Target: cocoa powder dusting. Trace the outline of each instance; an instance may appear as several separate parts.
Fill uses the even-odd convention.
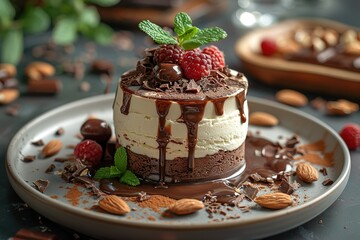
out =
[[[64,197],[74,206],[77,206],[79,203],[81,195],[82,197],[82,192],[78,189],[78,185],[74,185],[73,187],[69,187],[67,188],[68,190]]]
[[[154,211],[157,212],[161,212],[161,208],[167,208],[174,203],[175,203],[176,200],[173,199],[165,196],[157,195],[152,195],[151,197],[146,200],[143,201],[138,203],[139,206],[143,208],[145,207],[150,208]]]
[[[298,157],[294,158],[294,160],[305,160],[311,163],[320,165],[328,167],[330,167],[334,165],[333,154],[333,152],[325,152],[325,148],[326,146],[324,140],[320,140],[313,143],[305,144],[298,147],[299,150],[303,152],[303,155]]]

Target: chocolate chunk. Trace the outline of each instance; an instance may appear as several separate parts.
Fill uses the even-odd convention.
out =
[[[57,79],[44,79],[42,80],[30,80],[28,83],[27,88],[27,92],[30,94],[47,94],[51,95],[59,93],[61,91],[62,87],[61,81]]]
[[[50,233],[40,232],[24,229],[20,229],[20,230],[16,232],[15,237],[12,239],[19,239],[36,240],[58,240],[59,238],[54,234]]]
[[[24,156],[23,161],[26,162],[31,162],[35,160],[36,158],[36,156],[34,155],[26,155],[28,156]]]
[[[91,66],[91,70],[93,73],[104,74],[112,75],[114,71],[114,66],[110,61],[102,59],[98,59],[93,61]]]
[[[55,133],[56,136],[60,136],[64,134],[65,132],[64,128],[60,127]]]
[[[323,175],[323,176],[327,176],[327,169],[324,167],[319,170]]]
[[[53,171],[55,169],[55,165],[54,164],[50,164],[52,165],[49,165],[47,169],[46,168],[45,173],[49,173]]]
[[[37,146],[44,146],[44,144],[43,140],[40,139],[40,140],[35,141],[31,142],[32,145]]]
[[[299,143],[299,137],[295,135],[294,136],[286,141],[285,146],[288,148],[294,148],[296,145],[297,144]]]
[[[50,183],[49,180],[46,180],[41,179],[37,180],[34,182],[33,183],[36,189],[42,193],[45,192],[45,191],[49,184]]]
[[[278,150],[278,148],[272,145],[267,145],[263,147],[261,151],[262,156],[267,157],[274,157],[276,154]]]
[[[190,93],[199,93],[201,91],[201,87],[193,80],[189,80],[191,81],[187,84],[185,92]]]
[[[327,179],[323,181],[322,184],[322,185],[327,186],[329,186],[333,184],[334,183],[333,180],[329,179]]]
[[[287,181],[283,179],[280,184],[278,190],[284,193],[288,194],[292,194],[294,191],[294,189],[292,185]]]
[[[245,195],[248,199],[253,200],[255,198],[259,191],[258,188],[254,187],[250,185],[245,185],[243,188],[243,189],[245,193]]]

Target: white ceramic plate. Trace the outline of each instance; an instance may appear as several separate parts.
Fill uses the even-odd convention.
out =
[[[65,183],[55,172],[63,168],[63,163],[54,162],[54,157],[46,159],[37,159],[33,162],[27,163],[22,160],[24,155],[39,155],[41,148],[32,146],[31,142],[41,139],[45,142],[58,137],[66,145],[75,144],[79,141],[75,136],[79,131],[81,125],[89,115],[94,115],[112,123],[112,107],[113,95],[103,95],[74,102],[50,111],[35,119],[22,128],[13,138],[8,148],[6,167],[10,182],[17,194],[36,211],[55,222],[90,236],[102,239],[206,239],[241,239],[260,238],[282,232],[295,227],[315,217],[331,205],[339,196],[345,187],[349,176],[350,168],[350,156],[345,144],[339,137],[335,131],[318,120],[297,110],[275,103],[254,98],[249,98],[250,111],[264,111],[272,113],[279,118],[281,122],[279,126],[271,128],[250,127],[251,131],[261,131],[261,136],[277,141],[279,136],[290,137],[295,133],[299,134],[302,143],[308,143],[323,139],[328,151],[333,151],[335,164],[333,168],[328,168],[328,177],[335,181],[333,185],[324,187],[321,183],[326,178],[321,174],[319,181],[301,188],[296,192],[299,196],[299,205],[276,211],[265,210],[247,201],[243,202],[253,209],[246,213],[237,208],[231,211],[232,215],[240,214],[240,219],[227,219],[220,214],[213,217],[222,221],[216,222],[209,219],[205,210],[189,216],[170,218],[164,218],[152,210],[138,208],[126,216],[116,216],[88,209],[97,204],[97,199],[87,195],[88,191],[69,183]],[[35,190],[32,183],[39,179],[50,179],[50,185],[43,194]],[[72,188],[83,193],[76,203],[68,200],[65,196]],[[45,173],[45,169],[53,162],[57,166],[54,173]],[[70,148],[64,148],[56,157],[63,157],[72,152]],[[54,136],[54,132],[61,127],[65,129],[65,134],[61,136]],[[131,207],[135,207],[134,203],[130,203]]]

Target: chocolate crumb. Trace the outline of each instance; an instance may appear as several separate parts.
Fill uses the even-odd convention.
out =
[[[75,160],[74,157],[63,158],[57,157],[53,160],[56,162],[65,162]]]
[[[40,179],[38,180],[37,180],[34,182],[33,183],[36,189],[42,193],[44,193],[50,182],[48,181],[50,180],[46,180]]]
[[[323,110],[325,108],[326,102],[323,98],[319,97],[317,97],[310,102],[310,103],[313,108],[317,110]]]
[[[156,221],[156,218],[153,216],[149,216],[148,219],[150,221]]]
[[[37,146],[44,146],[44,144],[43,140],[40,139],[40,140],[35,141],[31,142],[32,145]]]
[[[55,133],[56,136],[60,136],[64,134],[65,132],[64,128],[60,127]]]
[[[324,175],[322,176],[327,176],[328,175],[327,170],[324,166],[323,169],[322,167],[319,171]]]
[[[23,161],[26,162],[31,162],[35,160],[36,158],[36,156],[34,155],[26,155],[28,156],[24,156]]]
[[[287,180],[283,179],[280,184],[278,189],[279,191],[290,195],[291,194],[294,192],[294,188],[293,187]]]
[[[19,112],[20,108],[20,105],[19,104],[16,104],[8,106],[5,110],[6,114],[10,116],[17,116]]]
[[[327,179],[323,181],[322,184],[322,185],[327,186],[329,186],[333,184],[334,183],[333,180],[329,179]]]
[[[53,172],[54,168],[55,170],[55,166],[56,165],[52,164],[50,165],[49,165],[47,169],[46,168],[45,173],[49,173]]]
[[[323,224],[323,220],[321,218],[318,222],[319,224]]]

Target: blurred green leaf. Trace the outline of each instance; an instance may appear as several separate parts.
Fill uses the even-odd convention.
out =
[[[105,45],[111,43],[113,35],[113,29],[108,26],[102,23],[100,23],[94,30],[93,34],[93,38],[97,43]]]
[[[75,19],[71,18],[62,18],[57,22],[53,31],[53,39],[56,44],[62,45],[66,45],[72,43],[76,40],[77,34],[77,23]]]
[[[21,31],[17,29],[10,29],[10,30],[6,32],[3,38],[2,49],[2,54],[1,58],[3,62],[14,64],[17,64],[20,60],[22,56],[23,52],[23,36]]]
[[[48,15],[44,12],[44,10],[38,7],[34,7],[36,8],[30,8],[29,7],[23,17],[24,26],[23,24],[24,30],[25,32],[34,33],[38,33],[44,31],[48,29],[50,24],[50,19]]]
[[[120,0],[87,0],[87,2],[99,5],[100,6],[107,7],[112,6],[118,3],[119,3]]]
[[[100,20],[99,14],[98,13],[95,7],[86,7],[80,14],[80,19],[79,19],[81,24],[83,24],[94,27],[99,24]]]
[[[11,4],[9,0],[0,0],[0,15],[1,19],[7,17],[5,18],[10,18],[12,19],[15,15],[15,10],[13,6]]]

